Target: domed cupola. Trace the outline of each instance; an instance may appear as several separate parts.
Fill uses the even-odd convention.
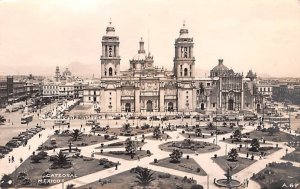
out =
[[[115,34],[115,29],[112,25],[112,23],[110,19],[109,25],[106,29],[106,36],[114,36]]]
[[[229,70],[223,63],[223,59],[219,59],[218,61],[218,65],[214,67],[211,71],[210,76],[213,77],[219,77],[221,75],[225,74],[229,72]]]
[[[189,38],[188,34],[189,32],[187,28],[186,27],[185,23],[183,23],[183,25],[181,29],[180,30],[180,36],[178,37],[183,38]]]

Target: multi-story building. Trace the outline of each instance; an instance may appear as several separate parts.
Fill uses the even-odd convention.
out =
[[[274,86],[273,89],[273,94],[272,96],[275,101],[283,102],[287,102],[295,104],[300,104],[300,85],[295,85],[281,84],[277,86]]]
[[[101,79],[98,85],[90,86],[84,89],[83,98],[84,102],[89,102],[98,104],[101,112],[157,112],[176,111],[217,110],[228,111],[251,110],[260,109],[261,105],[261,99],[257,96],[256,81],[256,75],[249,72],[246,78],[241,74],[229,69],[223,64],[223,60],[219,60],[219,64],[211,70],[210,78],[197,78],[195,74],[195,67],[196,63],[194,55],[194,43],[193,38],[189,36],[189,32],[185,25],[180,29],[179,36],[175,41],[175,56],[173,62],[173,70],[169,71],[165,69],[154,66],[154,59],[150,52],[146,53],[144,46],[144,41],[141,39],[138,52],[129,62],[130,68],[124,72],[120,70],[121,59],[119,53],[119,38],[115,33],[115,28],[110,24],[106,29],[106,33],[102,38],[101,73]]]
[[[1,78],[0,83],[0,107],[4,108],[7,104],[8,100],[8,93],[7,86],[7,82],[6,78],[4,79],[5,78]]]

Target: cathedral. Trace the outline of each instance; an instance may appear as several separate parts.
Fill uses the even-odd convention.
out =
[[[121,58],[119,52],[120,43],[119,38],[115,33],[115,29],[110,22],[109,26],[106,29],[106,33],[102,38],[101,73],[101,79],[97,85],[90,86],[85,88],[83,94],[83,99],[84,103],[92,103],[100,109],[100,112],[125,112],[177,112],[233,111],[239,111],[244,110],[259,111],[261,106],[262,100],[257,92],[256,85],[256,75],[250,70],[245,78],[242,73],[235,73],[232,69],[228,69],[223,63],[223,59],[219,59],[218,64],[210,72],[210,77],[206,78],[199,78],[195,76],[195,67],[194,46],[193,38],[189,36],[189,32],[184,23],[179,32],[179,36],[175,41],[175,49],[172,71],[155,66],[153,57],[150,53],[145,51],[143,38],[140,40],[137,54],[129,61],[130,69],[121,72],[120,67]]]

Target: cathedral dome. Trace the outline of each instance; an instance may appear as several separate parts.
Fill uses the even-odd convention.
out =
[[[72,75],[68,68],[67,67],[63,73],[63,76],[71,76]]]
[[[222,75],[229,73],[232,74],[234,73],[233,70],[229,70],[223,63],[223,59],[219,59],[219,62],[217,66],[216,66],[212,69],[210,75],[211,73],[211,77],[220,77],[218,76]]]
[[[218,65],[213,68],[212,71],[217,72],[221,72],[230,70],[223,64],[223,59],[219,59],[219,61]]]

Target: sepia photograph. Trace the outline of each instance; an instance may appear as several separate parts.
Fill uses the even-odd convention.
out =
[[[0,0],[0,188],[65,189],[284,189],[300,189],[300,0],[64,0]]]

